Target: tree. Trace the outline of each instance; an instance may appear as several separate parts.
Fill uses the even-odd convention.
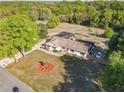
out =
[[[100,17],[101,21],[100,19],[100,26],[104,28],[110,27],[109,26],[109,24],[112,18],[112,10],[110,9],[106,9],[102,11]]]
[[[61,22],[64,22],[75,23],[74,20],[76,20],[76,23],[80,24],[80,21],[83,21],[83,25],[93,26],[98,27],[105,28],[110,26],[111,27],[114,29],[114,28],[118,28],[119,29],[124,27],[124,3],[121,1],[103,1],[103,0],[91,2],[81,2],[81,0],[77,0],[74,2],[67,2],[51,3],[41,2],[43,3],[35,2],[27,2],[29,3],[21,2],[1,2],[0,5],[0,16],[3,17],[4,17],[17,14],[22,14],[30,16],[34,20],[36,20],[38,16],[40,20],[48,20],[52,17],[51,16],[55,15],[60,17]]]
[[[52,13],[50,9],[48,8],[42,8],[40,9],[39,10],[39,19],[42,20],[48,20],[52,15]]]
[[[47,24],[48,28],[53,28],[57,26],[57,24],[58,26],[60,22],[59,17],[55,16],[52,16],[49,20]]]
[[[110,8],[113,10],[124,10],[124,3],[123,2],[116,0],[118,1],[111,1],[109,4]]]
[[[37,25],[32,22],[28,16],[22,15],[15,15],[8,17],[8,19],[4,21],[1,27],[2,31],[1,29],[1,34],[4,30],[5,32],[5,38],[7,39],[4,39],[4,37],[2,37],[4,45],[1,46],[4,47],[8,50],[6,54],[10,56],[13,55],[11,56],[15,55],[16,52],[13,52],[17,50],[20,51],[23,56],[24,56],[23,51],[27,51],[31,49],[37,41],[38,37],[38,29]],[[5,57],[4,55],[3,57]]]
[[[106,66],[104,71],[100,79],[101,79],[103,86],[104,89],[108,91],[115,91],[113,92],[118,91],[124,91],[124,57],[123,57],[121,52],[119,50],[118,52],[114,52],[110,55],[109,60],[110,60],[108,66]]]
[[[6,29],[7,25],[5,21],[8,19],[6,19],[4,20],[0,23],[0,52],[1,50],[0,55],[0,59],[2,59],[4,57],[10,57],[14,56],[17,52],[17,49],[13,46],[12,42],[13,44],[13,40],[11,36],[10,35],[11,33],[7,31],[9,30],[6,30],[7,28]]]
[[[37,10],[37,9],[34,8],[30,10],[30,15],[29,15],[33,21],[37,21],[39,18],[39,14]]]
[[[86,20],[86,15],[81,13],[75,13],[74,12],[73,17],[72,21],[73,19],[72,23],[74,21],[75,24],[82,24],[82,22]]]
[[[59,15],[60,22],[68,22],[68,15]]]
[[[73,14],[70,14],[68,20],[68,22],[74,24],[75,23],[73,19],[74,19]]]
[[[91,5],[97,9],[98,11],[103,10],[106,8],[106,4],[105,1],[101,0],[100,0],[96,2],[91,2],[90,5]]]
[[[98,27],[99,25],[99,19],[100,21],[99,16],[99,12],[94,8],[96,7],[88,6],[87,13],[87,24],[91,26],[95,26]]]
[[[42,25],[41,23],[40,28],[40,33],[39,34],[41,38],[46,38],[48,35],[48,30],[47,32],[48,28],[46,25]]]
[[[111,50],[119,50],[123,52],[124,52],[124,34],[123,30],[118,32],[121,32],[119,33],[115,36],[114,34],[114,38],[111,39],[110,42],[109,46]]]
[[[113,11],[113,16],[111,22],[111,27],[112,27],[119,30],[119,29],[124,28],[124,11],[122,10],[118,11]]]
[[[124,52],[124,32],[122,32],[118,38],[117,41],[118,42],[117,47],[118,49]]]
[[[105,33],[104,31],[104,36],[107,38],[112,38],[113,34],[113,30],[110,28],[106,28]]]

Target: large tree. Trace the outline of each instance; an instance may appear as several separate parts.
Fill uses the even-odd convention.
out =
[[[124,10],[119,11],[115,11],[114,9],[113,14],[113,16],[111,22],[111,27],[118,29],[123,28],[124,28]]]
[[[96,28],[99,24],[99,12],[94,8],[96,7],[89,6],[87,10],[87,24],[91,26],[96,26]]]
[[[100,26],[104,28],[110,27],[109,26],[109,24],[112,18],[112,12],[114,12],[110,9],[106,9],[102,11],[100,17]]]
[[[39,20],[46,20],[50,19],[50,18],[52,15],[52,13],[50,9],[48,8],[42,8],[38,10],[39,12]]]
[[[1,33],[0,35],[4,37],[2,37],[1,37],[3,41],[3,44],[0,45],[0,49],[2,49],[2,47],[6,48],[3,50],[5,51],[5,49],[10,50],[5,53],[10,56],[15,54],[17,50],[21,52],[24,57],[23,52],[23,51],[27,51],[31,49],[37,41],[38,39],[38,26],[34,23],[32,22],[28,16],[20,15],[13,15],[15,16],[11,16],[7,18],[3,23],[2,21],[1,28],[0,33]],[[4,54],[3,57],[5,57]],[[4,36],[3,35],[4,33]]]
[[[110,28],[106,28],[104,33],[104,37],[108,38],[112,38],[113,34],[113,30]]]
[[[47,24],[48,28],[53,28],[57,26],[58,24],[59,26],[60,21],[58,16],[52,16],[49,20]]]
[[[0,23],[0,59],[4,57],[10,57],[14,56],[17,52],[17,48],[14,47],[12,43],[13,43],[13,39],[10,35],[11,33],[7,31],[9,30],[6,30],[6,25],[5,21],[7,20],[4,20],[4,21]]]
[[[109,46],[111,50],[119,50],[123,52],[124,52],[124,34],[123,30],[121,31],[120,32],[118,35],[114,36],[115,37],[111,39]]]
[[[117,92],[122,91],[124,91],[124,56],[122,56],[122,54],[119,50],[118,52],[114,52],[110,55],[109,60],[110,60],[108,66],[106,66],[104,71],[101,77],[102,85],[103,83],[103,88],[108,91],[119,91]]]
[[[40,29],[39,36],[42,38],[46,38],[48,35],[48,27],[46,25],[40,24]]]

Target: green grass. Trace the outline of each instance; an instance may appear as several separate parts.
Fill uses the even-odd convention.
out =
[[[89,63],[82,60],[78,58],[69,56],[64,56],[60,58],[52,55],[47,54],[38,50],[36,50],[31,53],[23,58],[21,58],[17,64],[15,63],[10,64],[7,68],[7,70],[16,76],[21,80],[27,84],[35,90],[33,91],[41,91],[39,92],[45,91],[51,92],[50,91],[88,91],[101,91],[101,88],[93,81],[97,81],[97,77],[98,77],[102,68],[99,64]],[[52,63],[55,67],[54,71],[49,73],[38,73],[36,70],[37,63],[38,65],[40,60],[41,61]]]

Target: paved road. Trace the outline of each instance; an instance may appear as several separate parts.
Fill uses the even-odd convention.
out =
[[[32,92],[33,90],[28,86],[14,76],[8,72],[4,69],[0,67],[0,92],[12,92],[12,88],[15,86],[18,87],[20,92]]]

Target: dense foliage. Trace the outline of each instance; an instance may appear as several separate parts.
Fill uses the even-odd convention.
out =
[[[124,91],[124,32],[123,30],[119,30],[121,31],[118,31],[118,33],[116,33],[112,39],[111,39],[109,47],[110,48],[109,52],[110,51],[109,63],[108,64],[105,68],[105,71],[104,69],[102,76],[101,74],[101,79],[103,86],[104,89],[108,91]]]
[[[116,35],[111,39],[110,44],[109,46],[111,50],[117,50],[115,51],[119,50],[123,52],[124,52],[124,31],[122,30],[123,31],[118,31],[120,32],[116,34],[118,35]]]
[[[50,19],[50,18],[52,15],[52,13],[50,9],[48,8],[42,8],[38,10],[39,14],[39,20],[46,20]]]
[[[13,56],[17,53],[17,50],[21,51],[19,52],[26,51],[27,51],[31,49],[37,41],[38,37],[38,29],[37,25],[32,22],[28,16],[13,15],[13,16],[8,17],[8,18],[3,20],[0,25],[0,40],[1,38],[0,47],[0,57]]]
[[[58,24],[59,26],[60,21],[58,17],[56,16],[52,16],[49,20],[47,24],[48,28],[53,28],[57,26]]]
[[[39,34],[41,38],[46,38],[48,35],[48,27],[45,25],[41,24],[40,26],[40,30]]]
[[[104,31],[104,36],[107,38],[112,38],[113,34],[113,30],[110,28],[106,28],[105,33]]]
[[[111,28],[117,29],[124,28],[124,2],[122,1],[100,1],[94,2],[96,1],[90,2],[82,2],[79,0],[78,0],[74,2],[62,1],[64,2],[4,2],[0,3],[0,17],[3,17],[18,14],[25,14],[31,17],[34,21],[39,19],[40,20],[48,20],[54,15],[58,16],[59,17],[61,22],[67,22],[72,23],[85,25],[99,27],[104,28],[109,27],[113,27]]]
[[[120,51],[116,52],[114,52],[110,55],[109,60],[110,60],[109,65],[106,66],[108,67],[106,67],[104,72],[103,72],[101,80],[103,84],[103,87],[108,91],[124,91],[124,55],[123,57]]]

